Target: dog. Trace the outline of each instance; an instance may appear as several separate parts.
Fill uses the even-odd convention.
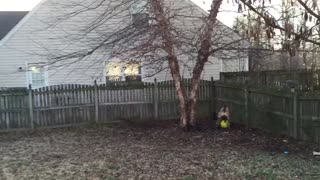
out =
[[[221,121],[226,120],[230,122],[230,113],[229,106],[228,108],[225,104],[220,110],[217,115],[216,127],[219,128],[220,126]]]

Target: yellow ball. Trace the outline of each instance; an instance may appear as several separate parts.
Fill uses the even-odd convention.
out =
[[[223,128],[228,128],[230,125],[228,121],[227,120],[223,120],[220,122],[220,126]]]

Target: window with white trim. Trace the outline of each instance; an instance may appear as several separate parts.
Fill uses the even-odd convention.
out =
[[[29,84],[31,84],[34,89],[46,86],[46,80],[45,67],[43,66],[37,66],[29,65]]]
[[[108,62],[106,65],[106,81],[122,81],[122,67],[121,63],[117,62]]]
[[[125,81],[129,82],[136,81],[138,82],[142,81],[141,67],[139,62],[135,61],[131,61],[127,63],[119,62],[107,62],[106,65],[106,79],[107,83],[109,81],[115,82],[113,81]]]
[[[138,0],[133,4],[132,4],[130,9],[132,18],[133,27],[138,28],[148,27],[149,25],[149,14],[147,8],[147,0]]]

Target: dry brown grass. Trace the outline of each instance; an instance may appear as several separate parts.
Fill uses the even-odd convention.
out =
[[[28,180],[33,179],[101,179],[109,180],[120,179],[182,179],[186,180],[205,179],[319,179],[320,160],[309,155],[314,147],[289,141],[290,154],[286,156],[282,152],[283,144],[282,139],[271,137],[256,131],[243,131],[239,129],[234,129],[227,132],[208,130],[201,132],[182,133],[173,123],[167,126],[142,126],[134,124],[123,124],[110,127],[106,126],[100,127],[47,130],[42,130],[32,134],[0,134],[0,179]],[[270,154],[271,150],[276,154]]]

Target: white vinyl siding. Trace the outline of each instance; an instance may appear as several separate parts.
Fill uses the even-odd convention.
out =
[[[246,71],[247,69],[247,59],[245,58],[240,58],[236,59],[222,59],[222,72],[233,72]]]
[[[26,63],[35,63],[48,61],[44,54],[51,50],[50,54],[75,50],[87,49],[83,43],[67,41],[65,37],[74,36],[79,29],[83,28],[83,24],[90,22],[103,12],[104,8],[89,11],[81,15],[60,23],[56,26],[48,26],[48,22],[54,17],[56,17],[73,10],[56,7],[59,4],[67,4],[75,1],[63,0],[44,0],[39,6],[27,15],[23,21],[17,25],[18,28],[0,44],[0,85],[6,87],[26,87],[30,82],[27,71],[20,71],[18,67],[26,67]],[[70,59],[64,64],[49,65],[46,71],[47,76],[46,81],[46,85],[66,84],[93,84],[96,79],[99,84],[106,82],[106,71],[105,64],[108,54],[105,52],[95,52],[89,57],[80,61],[72,63],[75,59]],[[154,73],[151,68],[142,65],[142,81],[149,82],[153,82],[155,77],[160,81],[171,80],[171,73],[164,62],[165,69],[152,77],[148,76]],[[216,58],[210,57],[210,62],[208,62],[202,75],[204,79],[209,80],[212,76],[217,80],[221,71],[221,63]],[[117,23],[117,19],[112,22],[112,26],[107,25],[96,31],[101,33],[112,32],[120,28],[125,23],[132,23],[132,18],[127,18],[121,23]],[[180,26],[182,31],[188,27],[195,29],[183,33],[194,35],[195,30],[198,30],[199,21],[188,22],[184,23],[183,19],[179,19],[173,23]],[[168,5],[177,6],[173,8],[179,9],[183,6],[196,6],[188,0],[166,0]],[[189,13],[195,13],[199,16],[205,12],[198,7],[191,11],[186,10],[179,12],[184,15],[178,18],[184,18]],[[181,62],[181,72],[184,78],[191,78],[190,68],[185,66]],[[179,57],[180,62],[187,60],[185,57]],[[54,1],[59,2],[55,5],[49,4]],[[43,83],[40,79],[38,84]]]

